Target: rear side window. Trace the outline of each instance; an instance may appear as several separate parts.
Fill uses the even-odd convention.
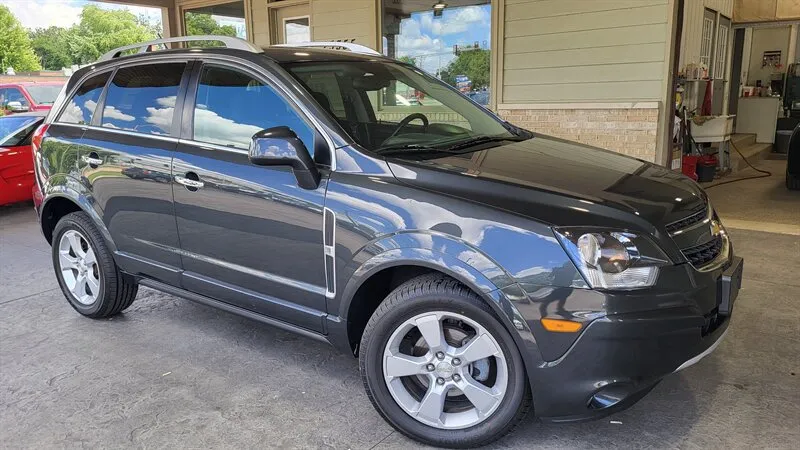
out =
[[[170,133],[176,100],[185,63],[166,63],[122,68],[117,71],[109,87],[103,109],[101,123],[103,127],[133,131],[148,134],[166,135]]]
[[[313,147],[314,131],[295,111],[288,103],[269,86],[265,85],[251,76],[235,70],[210,66],[203,68],[198,88],[194,113],[194,140],[244,149],[249,148],[252,136],[261,130],[280,126],[287,126],[295,132],[313,156]]]
[[[108,79],[111,73],[107,72],[89,78],[80,86],[59,117],[58,121],[62,122],[80,124],[90,124],[98,101]]]

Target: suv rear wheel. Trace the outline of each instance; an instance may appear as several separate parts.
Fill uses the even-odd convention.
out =
[[[103,318],[117,314],[131,305],[137,293],[138,285],[131,277],[123,275],[117,267],[99,231],[84,212],[75,212],[67,215],[60,219],[53,232],[52,251],[53,264],[59,284],[70,305],[82,315],[93,318]]]
[[[400,286],[385,299],[368,322],[360,346],[360,365],[363,381],[371,401],[380,414],[399,431],[412,438],[431,445],[460,448],[484,445],[499,438],[520,422],[530,408],[531,400],[526,376],[521,357],[512,338],[487,305],[465,286],[444,275],[426,275],[411,280]]]

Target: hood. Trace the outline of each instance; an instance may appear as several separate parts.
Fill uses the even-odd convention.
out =
[[[695,182],[677,172],[640,160],[609,151],[536,134],[533,139],[455,155],[441,154],[390,158],[388,163],[399,180],[419,187],[501,208],[558,226],[587,225],[628,227],[625,223],[638,223],[640,228],[650,228],[643,220],[656,227],[681,219],[704,207],[706,200],[704,193]]]

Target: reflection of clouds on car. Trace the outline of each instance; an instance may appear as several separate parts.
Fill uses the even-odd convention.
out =
[[[78,105],[71,101],[66,107],[60,116],[60,120],[65,122],[72,123],[76,123],[83,124],[87,122],[85,118],[84,111]]]
[[[285,146],[271,145],[266,148],[263,155],[269,157],[274,157],[278,158],[283,157],[292,157],[296,155],[296,152],[291,145],[287,143]]]
[[[156,104],[164,108],[150,107],[146,108],[148,115],[144,120],[146,122],[156,126],[165,132],[169,132],[172,123],[174,108],[176,101],[176,96],[169,96],[156,99]]]
[[[249,146],[249,143],[253,135],[263,128],[258,126],[240,123],[219,115],[216,112],[205,109],[196,108],[194,122],[195,131],[194,136],[196,140],[224,145],[230,144],[245,148]]]

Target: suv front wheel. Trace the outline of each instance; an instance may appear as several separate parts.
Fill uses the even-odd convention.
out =
[[[117,314],[131,305],[137,294],[138,286],[134,279],[121,273],[117,267],[110,252],[107,247],[100,232],[84,212],[76,212],[67,215],[60,219],[53,232],[52,251],[53,263],[58,281],[62,291],[72,307],[82,315],[93,318],[103,318]]]
[[[441,275],[426,275],[411,280],[400,286],[383,301],[367,324],[360,346],[360,366],[363,380],[369,397],[380,414],[399,431],[412,438],[431,445],[460,448],[484,445],[501,437],[521,421],[530,407],[531,398],[522,359],[511,336],[495,316],[490,308],[469,289],[452,278]]]

